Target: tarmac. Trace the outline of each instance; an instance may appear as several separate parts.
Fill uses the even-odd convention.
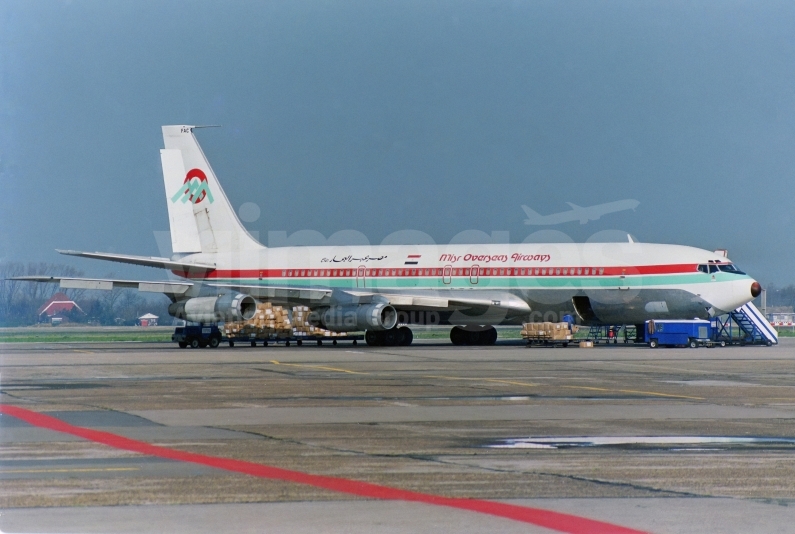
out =
[[[454,347],[446,343],[420,340],[410,347],[372,348],[360,345],[180,349],[168,343],[0,343],[0,404],[50,416],[67,425],[101,432],[96,440],[61,432],[3,413],[0,417],[0,529],[4,532],[373,532],[555,532],[550,529],[504,517],[402,499],[385,500],[318,485],[229,470],[225,460],[415,492],[424,495],[480,500],[556,511],[650,533],[793,532],[795,510],[795,339],[783,339],[779,346],[684,349],[659,349],[619,344],[592,348],[527,348],[519,342],[500,342],[494,347]],[[99,439],[110,434],[180,454],[145,454]],[[191,453],[212,459],[204,463],[189,461]]]

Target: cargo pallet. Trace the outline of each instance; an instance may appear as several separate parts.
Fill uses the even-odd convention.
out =
[[[282,343],[289,347],[293,342],[298,346],[302,346],[304,341],[315,341],[317,346],[322,346],[324,341],[331,341],[331,345],[337,345],[337,341],[352,341],[352,345],[357,345],[359,341],[365,340],[363,335],[329,336],[282,336],[274,335],[268,338],[258,337],[222,337],[221,341],[228,343],[230,347],[234,347],[237,342],[241,344],[248,343],[252,347],[256,347],[259,342],[264,348],[272,344],[277,344]]]
[[[569,343],[573,342],[573,338],[572,325],[567,322],[557,323],[545,322],[543,323],[524,323],[521,334],[523,339],[527,341],[527,347],[537,346],[554,347],[568,347]]]

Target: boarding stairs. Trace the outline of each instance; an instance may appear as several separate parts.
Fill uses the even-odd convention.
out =
[[[752,344],[762,344],[770,346],[778,343],[778,333],[770,324],[761,312],[750,302],[729,313],[725,320],[719,317],[714,319],[715,341],[725,341],[729,343]]]

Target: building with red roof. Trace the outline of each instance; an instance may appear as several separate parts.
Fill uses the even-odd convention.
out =
[[[54,295],[38,309],[39,322],[50,321],[54,318],[63,318],[75,309],[79,310],[82,314],[86,314],[79,306],[64,293],[59,292]]]

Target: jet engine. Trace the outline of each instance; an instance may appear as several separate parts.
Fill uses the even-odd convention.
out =
[[[254,316],[256,311],[256,300],[249,295],[238,293],[227,293],[219,296],[207,297],[197,297],[173,303],[169,306],[168,311],[170,315],[187,321],[203,323],[213,323],[222,321],[226,322],[248,320]]]
[[[391,306],[384,303],[376,303],[367,305],[354,305],[334,306],[318,311],[310,321],[319,326],[331,331],[338,332],[361,331],[365,330],[378,331],[388,330],[394,327],[397,321],[397,311]]]

